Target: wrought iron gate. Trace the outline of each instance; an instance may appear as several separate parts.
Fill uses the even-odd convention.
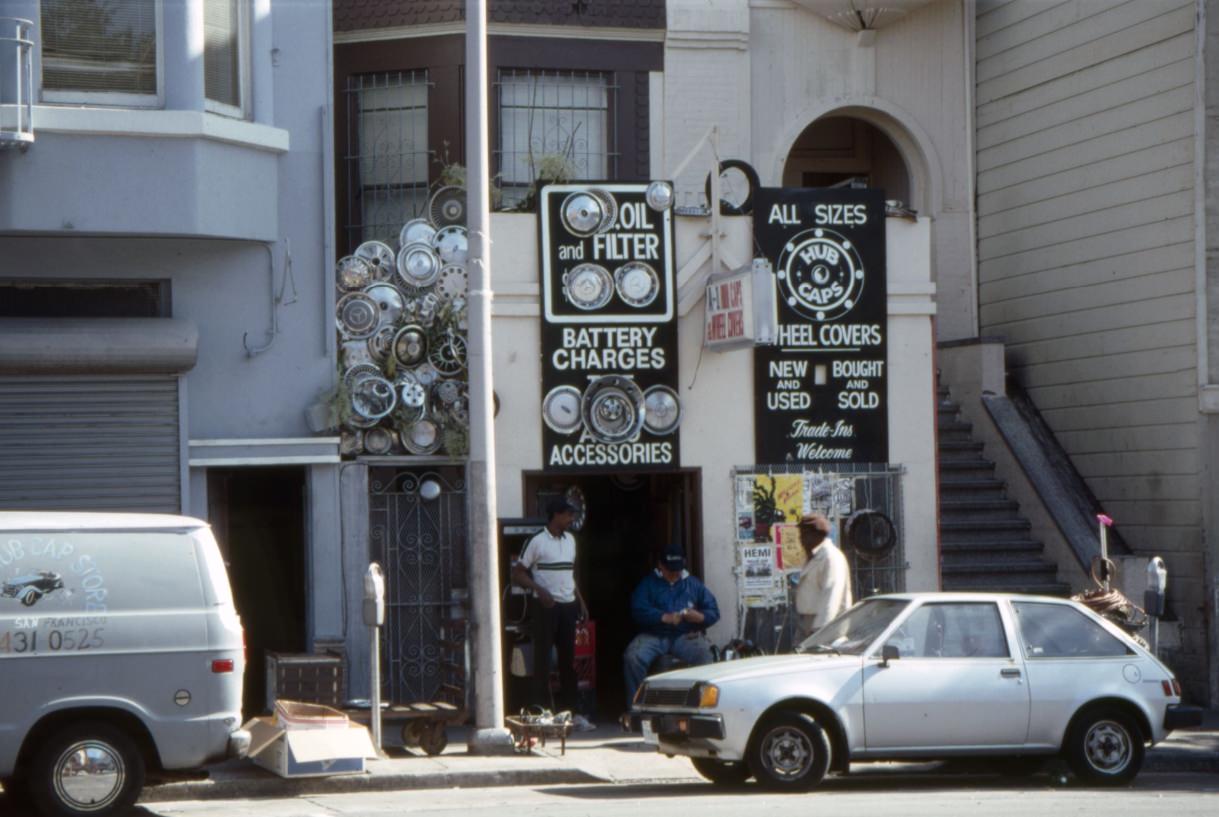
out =
[[[369,468],[370,556],[382,564],[386,575],[386,624],[382,632],[383,680],[389,701],[402,702],[445,700],[464,708],[468,669],[465,631],[467,588],[467,511],[464,469],[459,466],[412,468],[386,466]]]

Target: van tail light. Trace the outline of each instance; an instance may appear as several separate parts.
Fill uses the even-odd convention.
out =
[[[1181,697],[1181,687],[1179,681],[1174,678],[1169,680],[1167,679],[1161,682],[1163,692],[1166,697]]]
[[[231,673],[235,671],[235,663],[233,659],[213,659],[211,666],[212,672],[216,674]]]

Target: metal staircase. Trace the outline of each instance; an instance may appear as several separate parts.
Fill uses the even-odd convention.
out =
[[[1043,557],[1043,544],[1030,537],[1030,522],[1020,513],[1018,504],[1007,497],[1005,483],[994,475],[995,464],[982,456],[983,444],[972,439],[972,424],[960,420],[960,405],[952,400],[948,386],[939,386],[938,394],[939,495],[942,587],[943,591],[975,591],[1031,593],[1064,596],[1070,594],[1070,586],[1057,580],[1057,567]]]

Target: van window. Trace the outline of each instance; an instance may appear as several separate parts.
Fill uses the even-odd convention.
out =
[[[206,569],[217,605],[229,607],[233,606],[233,597],[224,562],[214,538],[209,530],[195,531],[194,536],[202,553]]]
[[[12,532],[0,534],[0,615],[85,614],[102,615],[115,612],[203,606],[203,595],[194,543],[189,533],[145,532],[55,532]]]

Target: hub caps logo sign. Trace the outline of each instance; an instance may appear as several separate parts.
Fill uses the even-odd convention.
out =
[[[808,318],[818,321],[834,320],[848,313],[858,302],[864,286],[865,277],[862,262],[856,249],[849,240],[837,233],[826,229],[814,229],[797,234],[784,247],[777,264],[777,275],[782,295],[788,306]]]

